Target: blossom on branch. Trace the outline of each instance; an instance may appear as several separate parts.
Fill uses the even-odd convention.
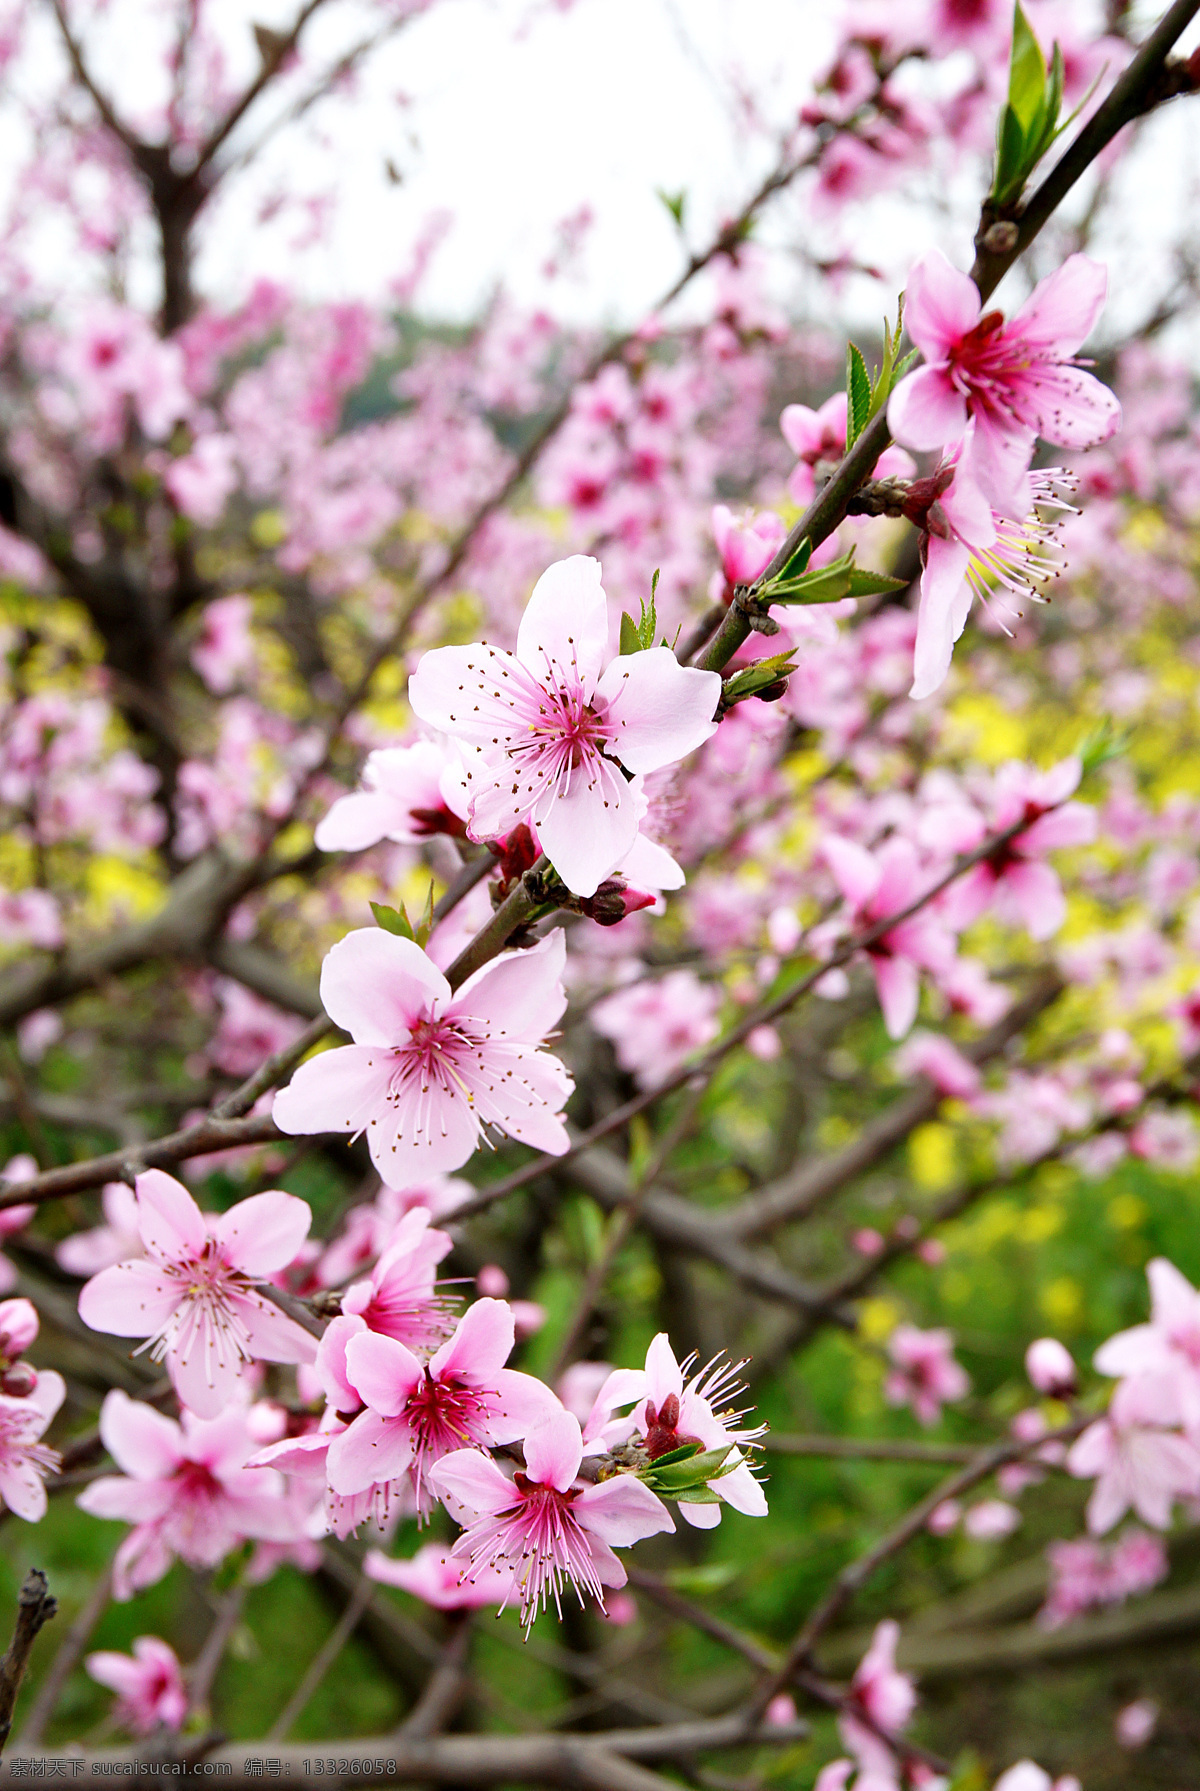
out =
[[[515,1441],[558,1404],[553,1394],[537,1379],[503,1367],[514,1347],[515,1331],[512,1310],[501,1300],[481,1299],[467,1309],[450,1339],[425,1363],[395,1338],[364,1330],[348,1337],[345,1347],[345,1377],[367,1409],[330,1444],[327,1469],[331,1489],[342,1495],[358,1494],[375,1482],[410,1476],[420,1512],[426,1515],[432,1503],[427,1489],[431,1470],[440,1458],[468,1443],[477,1449]]]
[[[574,1084],[559,1060],[538,1048],[567,1005],[561,982],[566,943],[559,928],[530,950],[506,953],[472,974],[455,993],[425,952],[412,941],[372,928],[353,930],[329,951],[321,971],[321,999],[330,1018],[355,1041],[304,1062],[274,1100],[273,1118],[289,1134],[364,1133],[375,1165],[388,1186],[455,1169],[468,1161],[489,1126],[539,1150],[562,1155],[570,1143],[559,1113]]]
[[[620,865],[637,837],[639,816],[627,776],[655,772],[685,757],[714,733],[720,676],[680,665],[669,648],[658,646],[605,662],[609,633],[607,602],[598,560],[576,556],[551,566],[538,581],[520,624],[515,655],[482,643],[426,652],[409,682],[409,699],[419,718],[464,743],[472,838],[487,840],[503,836],[523,822],[535,824],[544,849],[572,894],[588,897]]]
[[[149,1170],[136,1178],[138,1221],[145,1256],[106,1267],[84,1284],[79,1296],[79,1314],[92,1329],[145,1339],[153,1361],[164,1361],[181,1402],[199,1417],[216,1418],[237,1394],[245,1365],[255,1359],[295,1364],[313,1361],[316,1341],[256,1288],[293,1261],[307,1236],[312,1214],[306,1202],[277,1189],[252,1196],[221,1215],[204,1215],[184,1185],[160,1170]]]
[[[246,1538],[290,1543],[302,1533],[296,1508],[284,1497],[283,1479],[272,1469],[246,1466],[261,1441],[252,1432],[248,1408],[232,1404],[221,1416],[204,1421],[185,1409],[179,1424],[117,1389],[106,1395],[100,1418],[101,1439],[123,1474],[102,1476],[85,1488],[76,1501],[90,1515],[134,1525],[118,1548],[113,1563],[113,1596],[122,1603],[163,1577],[176,1556],[196,1568],[213,1569]]]
[[[465,1564],[465,1578],[500,1569],[513,1571],[512,1596],[519,1598],[522,1621],[528,1631],[539,1608],[545,1609],[551,1598],[560,1616],[563,1586],[573,1584],[582,1604],[585,1591],[603,1608],[605,1588],[624,1587],[628,1575],[612,1550],[675,1528],[668,1511],[652,1490],[631,1474],[619,1474],[595,1484],[576,1485],[584,1448],[578,1419],[561,1408],[547,1415],[524,1439],[524,1465],[510,1480],[490,1457],[469,1449],[445,1455],[431,1476],[438,1493],[474,1515],[450,1553]]]
[[[41,1369],[31,1392],[22,1398],[0,1394],[0,1501],[15,1514],[29,1522],[37,1522],[46,1514],[47,1498],[44,1481],[47,1474],[58,1472],[60,1461],[58,1452],[39,1441],[66,1397],[66,1384],[55,1370]]]
[[[933,450],[961,440],[971,419],[975,425],[970,454],[971,470],[988,499],[1004,512],[1021,517],[1032,508],[1026,475],[1036,438],[1078,449],[1105,441],[1119,428],[1121,413],[1117,398],[1073,358],[1093,328],[1103,306],[1108,281],[1104,267],[1079,253],[1043,281],[1011,322],[995,309],[984,314],[978,288],[935,248],[916,264],[908,279],[904,324],[926,362],[903,378],[889,399],[888,420],[895,439],[918,450]]]

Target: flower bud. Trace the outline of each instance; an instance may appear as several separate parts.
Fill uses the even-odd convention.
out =
[[[38,1314],[32,1303],[27,1298],[15,1298],[0,1302],[0,1360],[11,1362],[24,1353],[37,1337],[39,1328]]]
[[[1063,1399],[1073,1396],[1079,1387],[1076,1366],[1070,1354],[1057,1339],[1043,1338],[1032,1343],[1026,1352],[1025,1365],[1030,1382],[1038,1392],[1053,1398]]]
[[[617,925],[631,914],[645,908],[653,906],[657,898],[655,894],[630,888],[620,878],[614,877],[602,882],[593,896],[581,899],[579,903],[580,911],[604,927]]]
[[[27,1362],[20,1361],[7,1368],[0,1377],[0,1392],[10,1397],[23,1398],[32,1394],[37,1385],[38,1378],[36,1370]]]

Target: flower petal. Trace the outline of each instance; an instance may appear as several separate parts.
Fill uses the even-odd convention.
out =
[[[326,1051],[298,1066],[289,1084],[275,1095],[271,1113],[278,1128],[291,1135],[346,1132],[360,1134],[384,1106],[393,1066],[392,1054],[386,1047],[353,1045]]]
[[[1105,265],[1077,252],[1072,255],[1053,273],[1041,281],[1009,324],[1006,333],[1043,352],[1052,351],[1056,359],[1075,354],[1092,331],[1103,308],[1107,287],[1107,271]]]
[[[514,1347],[515,1327],[512,1310],[505,1301],[485,1297],[474,1302],[459,1320],[453,1335],[436,1351],[429,1363],[429,1372],[435,1380],[454,1375],[485,1382],[506,1362]],[[348,1346],[348,1359],[353,1346]]]
[[[532,813],[543,849],[572,893],[584,897],[594,895],[600,883],[613,872],[632,847],[638,832],[638,811],[634,793],[616,765],[595,753],[570,772],[570,780],[564,789],[557,787],[544,796]]]
[[[508,1509],[518,1501],[518,1494],[512,1482],[507,1479],[491,1458],[479,1451],[464,1449],[447,1454],[431,1467],[428,1474],[429,1482],[440,1498],[448,1496],[471,1512],[492,1514]]]
[[[385,1416],[394,1417],[402,1412],[408,1399],[422,1379],[422,1364],[407,1346],[393,1338],[367,1330],[347,1339],[345,1359],[347,1379],[366,1405]]]
[[[332,1440],[327,1458],[327,1482],[335,1492],[344,1495],[363,1492],[376,1483],[390,1481],[405,1473],[413,1459],[412,1433],[403,1421],[368,1410],[359,1415],[348,1428]]]
[[[106,1395],[101,1411],[99,1428],[105,1448],[125,1473],[140,1481],[156,1480],[170,1476],[183,1458],[183,1438],[179,1425],[141,1401],[135,1401],[118,1388]]]
[[[715,713],[721,692],[720,674],[680,665],[670,648],[658,647],[613,659],[598,682],[597,698],[607,701],[607,721],[611,734],[609,752],[634,774],[648,774],[680,760],[707,741],[716,731]]]
[[[415,941],[384,932],[381,928],[362,928],[352,931],[329,950],[322,967],[320,991],[322,1003],[330,1018],[351,1035],[357,1045],[388,1045],[403,1042],[414,1022],[426,1015],[434,1003],[447,1003],[451,989],[442,974]]]
[[[947,541],[931,536],[928,541],[926,565],[922,574],[914,657],[914,677],[909,697],[920,701],[939,689],[948,674],[955,643],[961,636],[973,599],[973,593],[966,577],[970,556],[968,548],[957,540]]]
[[[94,1276],[79,1290],[79,1313],[84,1322],[93,1329],[121,1336],[150,1337],[157,1333],[180,1304],[182,1293],[181,1282],[147,1259],[135,1259],[107,1267]]]
[[[981,311],[980,294],[968,275],[954,268],[941,251],[935,248],[929,251],[913,266],[907,281],[904,304],[904,325],[911,339],[928,362],[940,361],[978,323]]]
[[[252,1276],[266,1276],[286,1268],[296,1257],[308,1234],[313,1214],[307,1202],[280,1190],[270,1190],[239,1201],[217,1220],[216,1236],[225,1260],[230,1266]]]
[[[917,367],[900,381],[889,398],[887,414],[889,428],[897,440],[917,450],[933,450],[956,440],[962,435],[968,420],[966,402],[953,383],[947,370],[941,365]]]
[[[590,700],[602,667],[608,643],[607,599],[601,583],[601,562],[588,556],[576,555],[550,565],[537,582],[518,628],[517,657],[538,682],[569,691],[580,691],[585,702]]]
[[[163,1261],[174,1262],[186,1260],[202,1254],[209,1236],[203,1215],[189,1191],[174,1178],[159,1170],[151,1169],[137,1176],[136,1183],[139,1227],[144,1245],[151,1254]]]
[[[460,986],[447,1013],[462,1013],[487,1022],[494,1034],[539,1044],[560,1018],[568,1001],[561,982],[565,961],[565,932],[557,927],[531,949],[507,952],[478,970]]]
[[[674,1531],[675,1525],[667,1508],[652,1490],[631,1474],[617,1474],[610,1479],[584,1488],[575,1501],[573,1508],[581,1524],[612,1546],[627,1547],[652,1534]]]

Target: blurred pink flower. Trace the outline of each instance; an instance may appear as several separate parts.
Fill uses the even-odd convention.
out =
[[[897,1326],[889,1338],[887,1347],[892,1367],[885,1381],[885,1396],[892,1405],[910,1405],[921,1423],[930,1426],[939,1420],[943,1403],[956,1401],[965,1397],[970,1388],[969,1377],[953,1357],[953,1339],[949,1330],[940,1328],[923,1331],[908,1323]]]
[[[396,1559],[376,1547],[367,1551],[363,1564],[365,1576],[373,1581],[400,1588],[438,1610],[470,1609],[505,1604],[513,1591],[513,1568],[481,1568],[469,1577],[462,1566],[451,1560],[443,1544],[429,1543],[419,1548],[410,1559]]]
[[[59,1472],[59,1453],[39,1441],[66,1397],[66,1384],[55,1370],[41,1369],[31,1393],[20,1398],[0,1394],[0,1499],[14,1514],[29,1522],[37,1522],[46,1514],[47,1498],[44,1481],[47,1474]]]
[[[133,1656],[109,1651],[94,1652],[86,1657],[84,1665],[90,1677],[119,1694],[113,1713],[118,1723],[137,1735],[148,1735],[159,1726],[178,1730],[187,1711],[187,1694],[179,1661],[171,1648],[157,1636],[140,1636],[133,1641]]]
[[[179,1424],[116,1389],[106,1395],[100,1418],[101,1438],[123,1474],[100,1476],[78,1495],[77,1505],[92,1515],[134,1525],[117,1550],[113,1566],[114,1597],[122,1603],[163,1577],[176,1555],[193,1567],[211,1569],[246,1538],[291,1542],[298,1531],[297,1512],[284,1497],[283,1482],[276,1471],[245,1465],[258,1446],[247,1407],[232,1405],[215,1419],[203,1420],[185,1410]]]

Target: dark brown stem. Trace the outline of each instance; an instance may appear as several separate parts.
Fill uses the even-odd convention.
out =
[[[112,1596],[112,1565],[105,1568],[68,1630],[49,1669],[38,1688],[17,1743],[21,1749],[35,1749],[39,1747],[65,1687]]]
[[[46,1575],[40,1570],[31,1568],[18,1595],[16,1620],[12,1640],[0,1663],[0,1754],[8,1740],[17,1699],[34,1641],[44,1624],[56,1615],[58,1601],[49,1593]]]

